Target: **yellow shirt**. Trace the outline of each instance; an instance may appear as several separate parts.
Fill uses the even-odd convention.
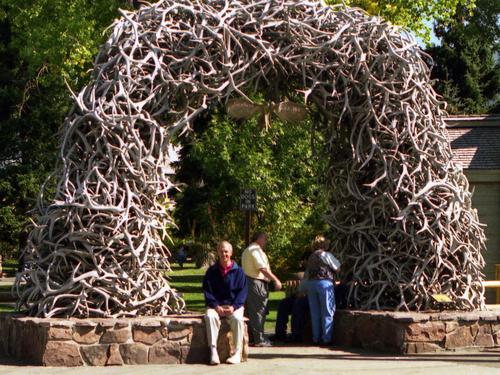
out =
[[[269,281],[265,276],[260,270],[262,268],[270,268],[268,259],[265,253],[257,243],[251,243],[244,251],[242,254],[242,267],[245,274],[249,277],[262,280]]]

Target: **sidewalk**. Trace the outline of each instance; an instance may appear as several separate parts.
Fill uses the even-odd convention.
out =
[[[160,373],[176,374],[246,374],[271,375],[284,374],[327,374],[331,375],[342,374],[350,375],[357,374],[369,375],[396,374],[401,375],[426,374],[465,375],[500,374],[500,349],[480,352],[456,352],[398,357],[388,356],[366,352],[353,352],[311,347],[289,347],[251,348],[249,361],[239,365],[221,365],[217,366],[199,365],[163,365],[110,367],[48,368],[6,364],[6,359],[0,359],[0,374],[5,375],[49,374],[60,375],[87,375],[94,374],[117,375],[156,375]]]

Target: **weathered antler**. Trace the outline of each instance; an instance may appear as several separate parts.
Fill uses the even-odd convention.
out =
[[[168,251],[161,239],[172,222],[167,191],[173,185],[165,172],[169,163],[167,151],[172,134],[189,131],[193,119],[215,101],[226,102],[230,97],[248,99],[247,93],[269,89],[278,83],[303,94],[305,103],[320,111],[332,158],[327,181],[332,207],[327,219],[350,286],[350,302],[360,308],[420,309],[429,307],[431,293],[448,293],[457,307],[466,309],[483,306],[482,278],[484,235],[471,204],[466,178],[452,163],[450,149],[446,141],[442,105],[429,84],[429,72],[414,41],[405,32],[359,10],[342,7],[328,8],[316,2],[287,0],[235,1],[164,0],[133,13],[123,12],[123,18],[114,24],[112,34],[97,56],[91,82],[74,98],[75,104],[64,125],[55,197],[46,205],[41,195],[38,207],[38,217],[29,237],[26,253],[29,266],[20,279],[28,280],[18,303],[35,315],[122,316],[183,311],[183,302],[170,287],[163,272],[169,268]]]

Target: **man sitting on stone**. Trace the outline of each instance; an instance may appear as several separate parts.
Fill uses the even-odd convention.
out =
[[[242,269],[231,258],[233,250],[231,244],[226,241],[221,241],[217,246],[218,261],[207,270],[203,282],[203,288],[207,309],[205,317],[208,341],[211,351],[210,364],[215,365],[220,364],[220,361],[217,350],[217,341],[221,323],[220,318],[225,317],[227,318],[231,328],[233,338],[234,352],[226,361],[226,363],[235,364],[241,362],[241,358],[243,346],[244,324],[244,304],[247,297],[247,284],[245,275]]]

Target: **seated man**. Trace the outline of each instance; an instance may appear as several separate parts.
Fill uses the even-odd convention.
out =
[[[217,246],[218,261],[207,270],[203,282],[203,288],[207,309],[205,317],[208,341],[211,351],[211,355],[210,364],[217,365],[220,361],[217,350],[217,340],[221,322],[219,318],[224,317],[228,318],[232,333],[235,352],[227,359],[226,363],[235,364],[241,362],[241,358],[243,345],[244,325],[244,304],[247,297],[247,284],[245,275],[242,269],[231,259],[232,253],[232,247],[230,243],[226,241],[221,241]]]

